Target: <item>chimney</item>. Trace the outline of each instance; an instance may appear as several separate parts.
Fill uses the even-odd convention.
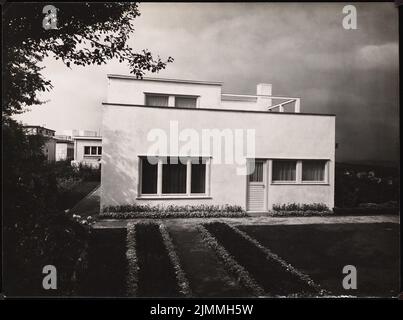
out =
[[[258,85],[257,83],[256,95],[258,96],[257,99],[257,104],[264,109],[267,107],[270,107],[272,104],[272,99],[266,96],[271,96],[272,94],[272,84],[260,83]]]

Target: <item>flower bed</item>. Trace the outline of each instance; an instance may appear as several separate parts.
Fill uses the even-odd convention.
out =
[[[166,248],[171,262],[174,267],[176,276],[180,290],[183,295],[188,297],[192,296],[192,294],[189,283],[183,270],[179,259],[176,253],[175,248],[173,244],[170,236],[164,224],[160,224],[159,228]]]
[[[171,262],[170,258],[164,243],[158,224],[154,223],[139,223],[135,225],[136,252],[138,261],[138,285],[137,296],[144,297],[172,297],[183,296],[181,289],[178,284],[174,267]]]
[[[269,211],[269,216],[284,216],[282,217],[291,216],[323,216],[334,215],[333,211],[328,208],[325,204],[319,203],[306,204],[292,203],[286,204],[277,204],[273,205],[273,210]]]
[[[202,225],[198,225],[197,228],[201,235],[204,242],[215,251],[217,255],[223,262],[226,268],[237,277],[240,281],[246,288],[250,289],[252,293],[256,296],[264,296],[265,292],[253,278],[245,268],[238,264],[238,263],[227,251],[223,246],[221,246],[208,230]]]
[[[247,270],[252,276],[263,288],[267,295],[272,296],[306,296],[319,295],[318,291],[296,273],[290,272],[290,268],[286,267],[277,260],[272,257],[268,258],[267,253],[260,248],[254,243],[245,237],[236,232],[228,225],[223,223],[214,222],[205,224],[205,227],[239,264]]]
[[[239,206],[232,206],[228,205],[222,206],[213,205],[181,206],[176,206],[172,205],[166,206],[134,205],[128,205],[124,206],[116,206],[104,208],[103,212],[99,216],[99,218],[129,219],[134,218],[149,218],[153,219],[174,218],[199,218],[222,217],[246,217],[247,215],[245,211]]]

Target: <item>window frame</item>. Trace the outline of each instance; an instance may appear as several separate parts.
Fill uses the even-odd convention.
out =
[[[182,157],[180,158],[186,158],[186,193],[162,193],[162,182],[163,176],[162,172],[163,168],[163,159],[166,158],[177,157],[175,156],[154,156],[158,159],[157,168],[157,192],[154,194],[142,194],[142,164],[144,160],[148,156],[138,156],[138,178],[137,199],[174,199],[181,198],[188,199],[207,198],[211,198],[210,192],[211,156],[204,156],[194,157],[190,156]],[[205,193],[191,193],[191,164],[193,158],[203,158],[206,166],[205,169]]]
[[[280,158],[282,159],[271,159],[270,170],[270,185],[330,185],[329,179],[330,165],[330,159],[317,158],[305,159]],[[296,179],[292,181],[285,181],[273,180],[273,171],[274,167],[273,162],[276,161],[282,161],[280,160],[292,161],[296,161]],[[313,161],[311,160],[320,161],[325,161],[324,174],[324,181],[310,181],[302,180],[303,161]]]
[[[199,108],[200,99],[199,95],[176,94],[168,93],[148,92],[143,92],[144,96],[144,105],[147,106],[147,96],[164,96],[168,97],[168,105],[166,106],[149,106],[152,107],[168,107],[184,109],[195,109]],[[182,98],[192,98],[196,99],[196,104],[195,108],[190,108],[176,107],[176,99],[177,97]]]

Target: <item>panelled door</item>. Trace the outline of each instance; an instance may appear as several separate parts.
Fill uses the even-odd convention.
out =
[[[250,160],[248,164],[251,169],[250,173],[247,177],[247,211],[265,211],[266,209],[265,198],[267,190],[266,185],[266,161],[262,160]],[[254,170],[253,167],[253,162],[254,164]]]

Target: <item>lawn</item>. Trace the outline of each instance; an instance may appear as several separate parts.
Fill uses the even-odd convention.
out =
[[[138,274],[138,296],[143,297],[176,297],[181,296],[177,282],[174,269],[169,258],[168,253],[164,245],[162,237],[159,228],[157,224],[136,224],[136,251],[138,262],[139,271]]]
[[[248,271],[251,275],[263,288],[266,294],[272,296],[280,295],[281,296],[296,294],[304,296],[315,295],[315,291],[299,278],[285,269],[282,265],[272,259],[268,259],[266,254],[252,243],[235,232],[225,223],[209,223],[204,225],[206,228],[217,240],[235,259],[238,263]]]
[[[88,264],[87,272],[81,284],[79,295],[88,296],[95,296],[122,297],[126,296],[126,285],[127,263],[125,254],[126,246],[126,229],[122,228],[114,229],[93,229],[89,243]]]
[[[312,279],[326,289],[337,295],[376,296],[396,296],[399,291],[399,224],[381,223],[367,224],[361,223],[359,224],[334,224],[312,225],[274,225],[240,226],[239,229],[245,232],[281,257],[296,268],[310,275]],[[357,269],[357,290],[345,290],[342,285],[343,275],[342,270],[345,265],[354,265]]]

